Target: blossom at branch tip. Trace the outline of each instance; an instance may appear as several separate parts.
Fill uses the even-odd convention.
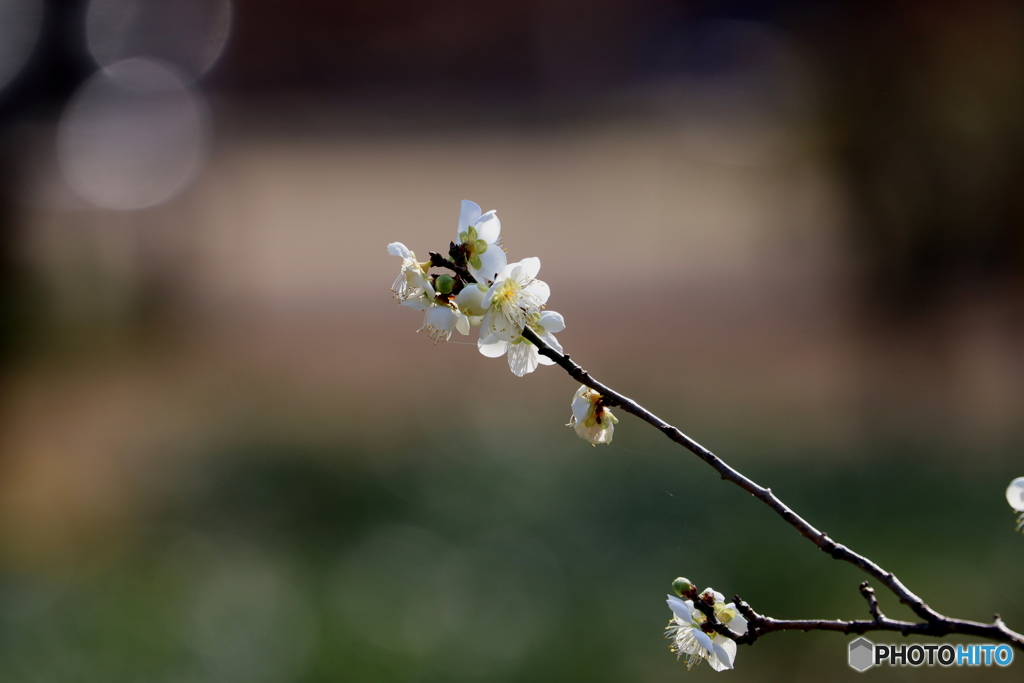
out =
[[[480,206],[470,200],[462,200],[455,242],[465,250],[467,267],[470,273],[479,281],[494,282],[498,273],[507,265],[507,258],[504,249],[500,243],[501,231],[500,221],[493,210],[482,214]]]
[[[671,641],[670,649],[680,657],[686,654],[688,670],[705,658],[715,671],[720,671],[733,668],[737,649],[736,643],[728,637],[722,635],[706,626],[707,616],[695,607],[694,602],[669,595],[667,603],[674,615],[665,630],[665,637]],[[714,595],[714,613],[717,619],[738,635],[743,635],[747,629],[746,619],[738,612],[734,603],[725,604],[723,595],[709,588],[704,591]]]
[[[467,335],[470,330],[470,320],[456,305],[449,303],[438,303],[436,299],[427,296],[426,291],[420,291],[419,293],[403,302],[402,305],[418,310],[425,311],[424,322],[419,331],[426,331],[435,342],[448,341],[453,331],[458,330],[462,335]]]
[[[534,371],[540,364],[553,365],[554,361],[540,354],[537,347],[522,336],[511,342],[502,340],[482,329],[477,347],[484,356],[496,358],[508,353],[509,367],[515,375],[521,377]],[[528,325],[545,343],[559,354],[563,353],[562,347],[553,334],[565,330],[565,323],[561,314],[553,311],[545,311],[538,314],[535,320],[531,320]]]
[[[513,342],[520,337],[527,323],[539,316],[541,307],[547,302],[550,292],[548,285],[535,278],[540,268],[540,260],[534,256],[516,263],[508,264],[499,272],[496,279],[487,292],[481,304],[486,311],[482,324],[481,335],[486,336],[491,335],[502,341]]]
[[[435,296],[435,292],[427,275],[429,268],[429,262],[418,262],[414,253],[403,244],[399,242],[394,242],[389,244],[387,248],[389,254],[401,257],[403,260],[400,272],[392,287],[395,298],[402,303],[424,292],[432,300]]]
[[[572,413],[569,423],[565,426],[573,426],[578,435],[593,445],[602,444],[608,444],[612,441],[614,426],[618,421],[608,407],[604,405],[603,396],[598,392],[582,384],[575,394],[572,403]]]
[[[1006,497],[1008,502],[1015,512],[1021,513],[1016,527],[1018,531],[1024,531],[1024,477],[1018,477],[1011,482],[1006,491]]]

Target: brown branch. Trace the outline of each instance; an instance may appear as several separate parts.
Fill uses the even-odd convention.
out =
[[[987,624],[945,617],[929,622],[913,622],[891,619],[881,613],[872,588],[864,581],[860,586],[861,593],[868,601],[873,620],[779,620],[759,614],[738,596],[733,597],[738,610],[748,621],[747,633],[740,635],[727,631],[715,630],[741,644],[754,642],[766,633],[789,630],[809,631],[814,630],[834,631],[846,634],[861,634],[873,631],[887,631],[898,632],[905,636],[910,634],[940,637],[952,634],[972,635],[1008,643],[1021,649],[1020,635],[1007,628],[997,614],[991,624]]]
[[[817,529],[787,506],[768,488],[760,486],[676,428],[655,415],[631,399],[596,380],[566,354],[559,354],[544,343],[528,326],[521,335],[536,346],[539,352],[567,371],[572,378],[603,395],[608,406],[620,408],[657,428],[670,439],[686,448],[718,472],[722,479],[737,485],[768,506],[822,551],[834,558],[854,565],[886,587],[921,619],[922,623],[893,621],[873,611],[874,618],[871,622],[817,621],[780,621],[758,615],[766,632],[777,630],[832,630],[858,633],[863,631],[843,629],[892,630],[939,636],[955,633],[975,635],[1010,644],[1024,651],[1024,636],[1009,629],[998,617],[991,624],[953,619],[938,613],[911,591],[893,574],[869,559],[836,542]]]
[[[474,283],[476,281],[464,265],[460,265],[451,260],[444,258],[442,255],[435,252],[428,252],[430,257],[430,262],[433,267],[444,268],[448,269],[460,277],[466,283]],[[454,243],[451,248],[455,249]]]

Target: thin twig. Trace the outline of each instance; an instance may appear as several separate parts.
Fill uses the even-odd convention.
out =
[[[768,488],[762,487],[738,471],[675,427],[655,415],[634,401],[596,380],[566,354],[559,354],[549,347],[527,326],[521,335],[536,346],[539,352],[563,368],[574,379],[603,395],[608,406],[617,407],[649,423],[675,442],[688,449],[718,472],[721,478],[738,486],[763,502],[821,550],[835,559],[853,564],[887,588],[921,619],[923,623],[901,622],[878,616],[871,622],[817,621],[781,621],[762,616],[764,632],[779,630],[829,630],[858,633],[863,630],[890,630],[939,636],[955,633],[979,636],[1011,644],[1024,651],[1024,635],[1010,630],[998,617],[990,624],[949,618],[935,611],[907,587],[893,574],[869,559],[836,542],[810,524],[786,505]]]
[[[870,586],[868,581],[864,581],[859,585],[859,589],[862,595],[868,603],[869,612],[877,623],[884,620],[885,616],[881,613],[878,601],[873,588]]]

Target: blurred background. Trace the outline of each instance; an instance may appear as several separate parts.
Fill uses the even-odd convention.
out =
[[[865,618],[858,571],[825,557],[760,505],[640,422],[623,415],[612,446],[592,448],[563,426],[576,384],[547,366],[522,379],[474,350],[475,334],[435,346],[388,291],[400,263],[384,247],[400,240],[421,255],[448,247],[462,198],[499,210],[510,261],[536,255],[568,327],[558,338],[597,377],[638,400],[780,495],[819,528],[891,569],[940,612],[1024,628],[1023,542],[1002,492],[1024,465],[1024,12],[1015,1],[863,2],[324,0],[2,0],[0,25],[0,680],[16,682],[661,681],[718,676],[706,664],[688,674],[662,638],[670,581],[681,574],[780,618]],[[781,633],[739,650],[734,680],[852,680],[843,635]],[[873,669],[878,680],[1017,680],[1020,661],[1006,670]],[[887,614],[910,617],[888,594],[879,593]]]

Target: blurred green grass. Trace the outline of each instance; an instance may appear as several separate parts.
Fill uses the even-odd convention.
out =
[[[200,459],[173,492],[139,519],[138,534],[104,564],[59,579],[8,573],[0,579],[0,681],[247,681],[663,681],[717,675],[704,665],[690,672],[670,654],[661,633],[669,615],[663,597],[677,574],[744,598],[760,611],[778,617],[857,618],[866,614],[856,586],[863,578],[855,569],[828,559],[745,493],[719,481],[706,466],[671,444],[632,430],[608,448],[593,448],[559,434],[527,448],[456,447],[429,439],[388,454],[352,450],[342,443],[317,447],[256,443]],[[970,457],[883,443],[868,453],[758,453],[755,447],[731,460],[832,536],[890,568],[941,612],[984,621],[997,609],[1012,627],[1024,625],[1024,593],[1018,588],[1024,544],[1001,493],[1010,478],[1002,465],[977,466]],[[848,638],[828,633],[774,634],[739,652],[734,680],[853,680],[845,661]],[[880,680],[1018,680],[1018,662],[1007,669],[874,669],[866,674]],[[882,609],[894,617],[908,614],[881,590]],[[902,642],[902,637],[884,634],[875,642]]]

